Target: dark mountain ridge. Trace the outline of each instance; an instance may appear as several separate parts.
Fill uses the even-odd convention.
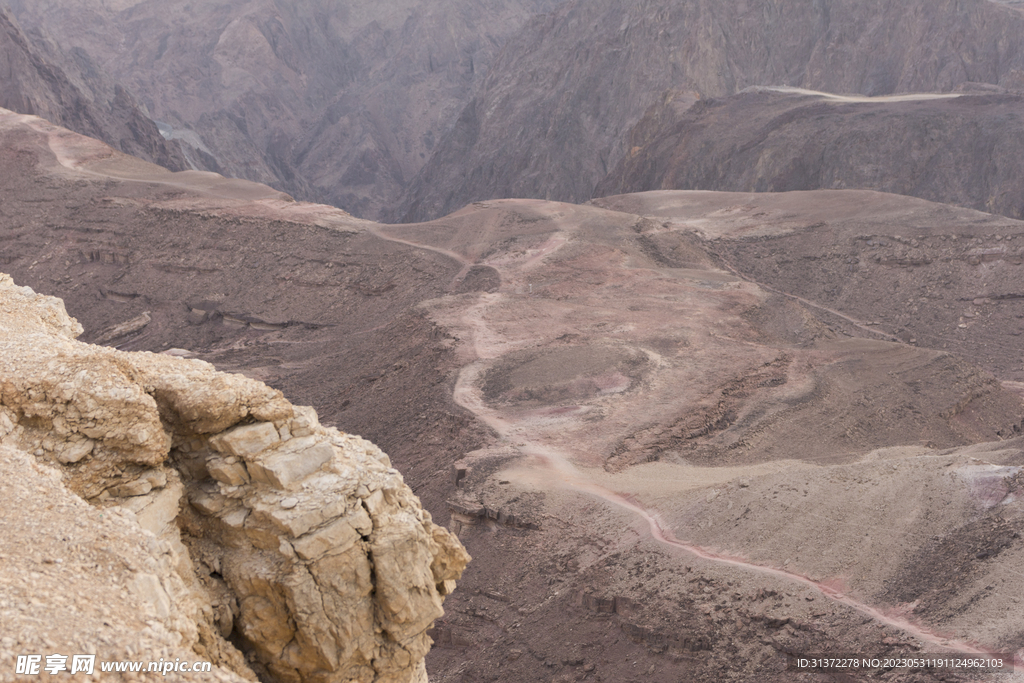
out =
[[[977,94],[926,99],[882,98],[841,98],[808,92],[753,89],[728,98],[701,101],[688,108],[689,94],[669,93],[648,111],[629,136],[630,151],[595,189],[596,196],[662,189],[679,189],[771,192],[800,190],[860,188],[909,195],[1020,218],[1024,215],[1024,99],[1018,94]]]
[[[992,83],[1012,92],[1024,89],[1024,13],[986,0],[837,1],[793,0],[753,3],[741,0],[687,2],[598,0],[568,3],[553,13],[536,19],[509,41],[477,94],[408,189],[403,201],[387,218],[414,221],[441,216],[473,201],[496,197],[532,197],[572,201],[588,200],[597,184],[627,154],[627,133],[667,89],[692,91],[701,97],[724,97],[755,85],[793,86],[836,93],[879,95],[906,92],[950,92],[965,83]]]
[[[184,170],[189,167],[177,144],[165,141],[155,124],[146,115],[130,92],[120,85],[109,80],[83,52],[76,50],[65,53],[39,29],[25,33],[7,8],[0,8],[0,106],[24,114],[38,115],[82,134],[97,138],[128,154],[134,155],[173,170]]]
[[[168,135],[180,140],[197,166],[268,184],[302,199],[331,203],[357,215],[372,217],[394,202],[475,91],[504,41],[532,16],[555,7],[560,0],[471,1],[465,0],[336,3],[330,0],[233,0],[219,4],[153,1],[111,3],[98,0],[10,0],[14,12],[25,25],[45,27],[65,45],[82,49],[106,72],[137,93]]]

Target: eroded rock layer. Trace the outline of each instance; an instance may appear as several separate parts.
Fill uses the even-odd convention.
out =
[[[82,326],[68,316],[61,301],[15,285],[10,276],[0,275],[0,442],[3,467],[46,480],[70,506],[78,505],[65,488],[124,521],[122,533],[150,547],[123,578],[150,616],[149,628],[166,647],[189,650],[250,679],[256,671],[281,681],[426,681],[423,659],[432,644],[426,633],[469,558],[457,540],[433,522],[382,451],[366,440],[321,426],[313,409],[293,406],[279,392],[251,379],[217,372],[210,364],[161,354],[121,352],[74,341]],[[21,652],[32,636],[30,629],[3,642],[3,655]],[[53,603],[17,600],[14,605],[23,616]],[[0,560],[14,569],[23,559],[14,547]],[[59,470],[60,487],[39,463]],[[119,536],[110,542],[112,553],[131,555],[117,546]],[[62,526],[56,514],[41,523]],[[43,638],[50,647],[73,645]],[[18,517],[14,509],[5,511],[5,519]]]

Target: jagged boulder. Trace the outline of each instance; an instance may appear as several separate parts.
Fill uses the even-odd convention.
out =
[[[320,425],[314,410],[290,405],[279,392],[246,377],[220,373],[207,363],[151,353],[126,353],[74,341],[81,329],[57,299],[39,295],[0,273],[0,444],[33,454],[39,462],[58,468],[66,488],[98,506],[130,511],[141,527],[157,536],[182,587],[175,598],[159,579],[136,579],[137,592],[148,596],[157,619],[171,619],[181,645],[247,677],[256,669],[280,681],[426,681],[423,659],[431,644],[427,632],[469,559],[458,540],[434,523],[382,451],[366,440]],[[226,638],[240,635],[250,667]]]

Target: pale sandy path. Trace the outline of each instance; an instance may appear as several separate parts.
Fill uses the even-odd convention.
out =
[[[453,251],[439,247],[414,242],[387,234],[383,229],[384,225],[368,222],[365,227],[372,234],[380,239],[412,247],[426,250],[441,254],[454,260],[462,265],[461,269],[452,277],[451,285],[453,286],[463,279],[474,264],[473,261]]]
[[[903,343],[899,338],[879,330],[869,327],[863,323],[835,310],[800,297],[777,289],[744,275],[734,268],[722,254],[715,253],[727,270],[740,279],[754,284],[763,289],[786,297],[818,310],[834,315],[844,320],[875,337],[882,337],[888,341]]]
[[[769,91],[814,96],[837,102],[849,103],[872,102],[891,102],[924,101],[940,99],[951,99],[961,97],[960,93],[907,93],[881,96],[847,95],[831,93],[795,87],[781,86],[754,86],[751,90]]]
[[[449,257],[467,267],[473,265],[472,261],[453,251],[439,247],[414,242],[387,234],[383,229],[384,226],[380,224],[372,224],[367,226],[367,231],[379,238],[384,240],[434,252],[442,254]]]

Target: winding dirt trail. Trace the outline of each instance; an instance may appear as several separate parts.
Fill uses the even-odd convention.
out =
[[[793,294],[775,288],[744,275],[736,269],[732,265],[725,256],[716,251],[715,255],[719,258],[725,268],[736,277],[744,281],[749,282],[767,291],[783,296],[812,308],[819,310],[840,318],[851,324],[855,327],[870,334],[872,338],[881,337],[885,340],[900,343],[904,342],[895,336],[882,331],[869,327],[863,323],[835,310]]]
[[[627,496],[608,489],[591,481],[587,474],[576,467],[565,453],[542,444],[531,442],[514,422],[501,416],[486,406],[477,387],[477,378],[487,365],[484,359],[464,368],[459,376],[454,394],[455,401],[501,435],[519,444],[518,449],[524,456],[529,456],[539,465],[556,474],[558,484],[565,488],[589,494],[635,514],[647,522],[652,537],[662,544],[711,562],[734,567],[802,585],[816,591],[827,599],[855,610],[878,623],[894,627],[923,642],[945,650],[952,650],[960,653],[982,655],[992,654],[991,650],[945,636],[902,617],[885,613],[880,609],[859,601],[826,582],[815,581],[803,575],[777,568],[750,563],[740,558],[681,541],[664,525],[656,511],[649,510]]]
[[[660,518],[657,512],[646,508],[628,496],[608,489],[592,481],[588,475],[574,464],[568,455],[557,449],[530,440],[516,423],[487,406],[481,394],[479,378],[488,365],[488,361],[500,355],[494,334],[489,331],[483,315],[488,305],[498,300],[497,295],[483,295],[480,302],[466,310],[464,322],[473,332],[472,344],[479,360],[463,368],[459,375],[453,395],[454,400],[502,436],[518,444],[517,448],[525,456],[532,457],[533,461],[556,474],[558,484],[564,488],[590,494],[608,503],[636,514],[648,524],[652,538],[662,544],[708,561],[765,575],[811,588],[827,599],[850,608],[879,623],[894,627],[923,642],[941,649],[967,654],[982,655],[992,654],[991,650],[945,636],[900,616],[890,614],[854,598],[826,582],[815,581],[803,575],[773,567],[755,564],[742,559],[679,540]],[[1024,661],[1015,661],[1018,666],[1024,665]]]
[[[940,650],[975,655],[993,655],[992,650],[944,635],[907,619],[860,601],[827,582],[815,581],[806,576],[774,567],[761,565],[678,539],[661,519],[657,511],[647,508],[629,496],[596,483],[588,473],[575,465],[570,455],[556,448],[530,439],[527,426],[489,407],[483,398],[480,387],[482,373],[508,349],[508,343],[487,325],[487,310],[505,300],[505,295],[498,293],[480,294],[476,303],[466,308],[461,315],[461,324],[470,334],[469,344],[476,359],[461,368],[453,392],[453,400],[502,437],[516,444],[517,450],[527,458],[528,467],[555,475],[554,484],[562,488],[587,494],[634,514],[647,523],[651,536],[656,542],[707,561],[778,579],[812,589],[828,600],[854,610],[879,624],[887,625]],[[526,261],[510,266],[515,272],[509,272],[496,262],[490,264],[499,269],[503,278],[514,279],[523,275],[522,270],[536,268],[544,259],[568,242],[566,236],[556,232],[539,251]],[[383,239],[444,254],[463,264],[465,271],[472,263],[467,258],[448,250],[391,236],[376,228],[370,228],[372,233]],[[868,332],[879,333],[837,312],[829,310]],[[794,296],[787,295],[817,308],[821,307]],[[1024,661],[1017,657],[1014,664],[1024,667]],[[553,477],[547,476],[543,479],[550,483]]]
[[[439,247],[415,242],[393,236],[384,232],[382,224],[371,223],[367,223],[366,228],[368,232],[382,240],[388,241],[441,254],[450,258],[461,264],[461,268],[453,277],[450,286],[454,287],[459,282],[466,276],[472,266],[475,265],[473,261],[453,251]]]

